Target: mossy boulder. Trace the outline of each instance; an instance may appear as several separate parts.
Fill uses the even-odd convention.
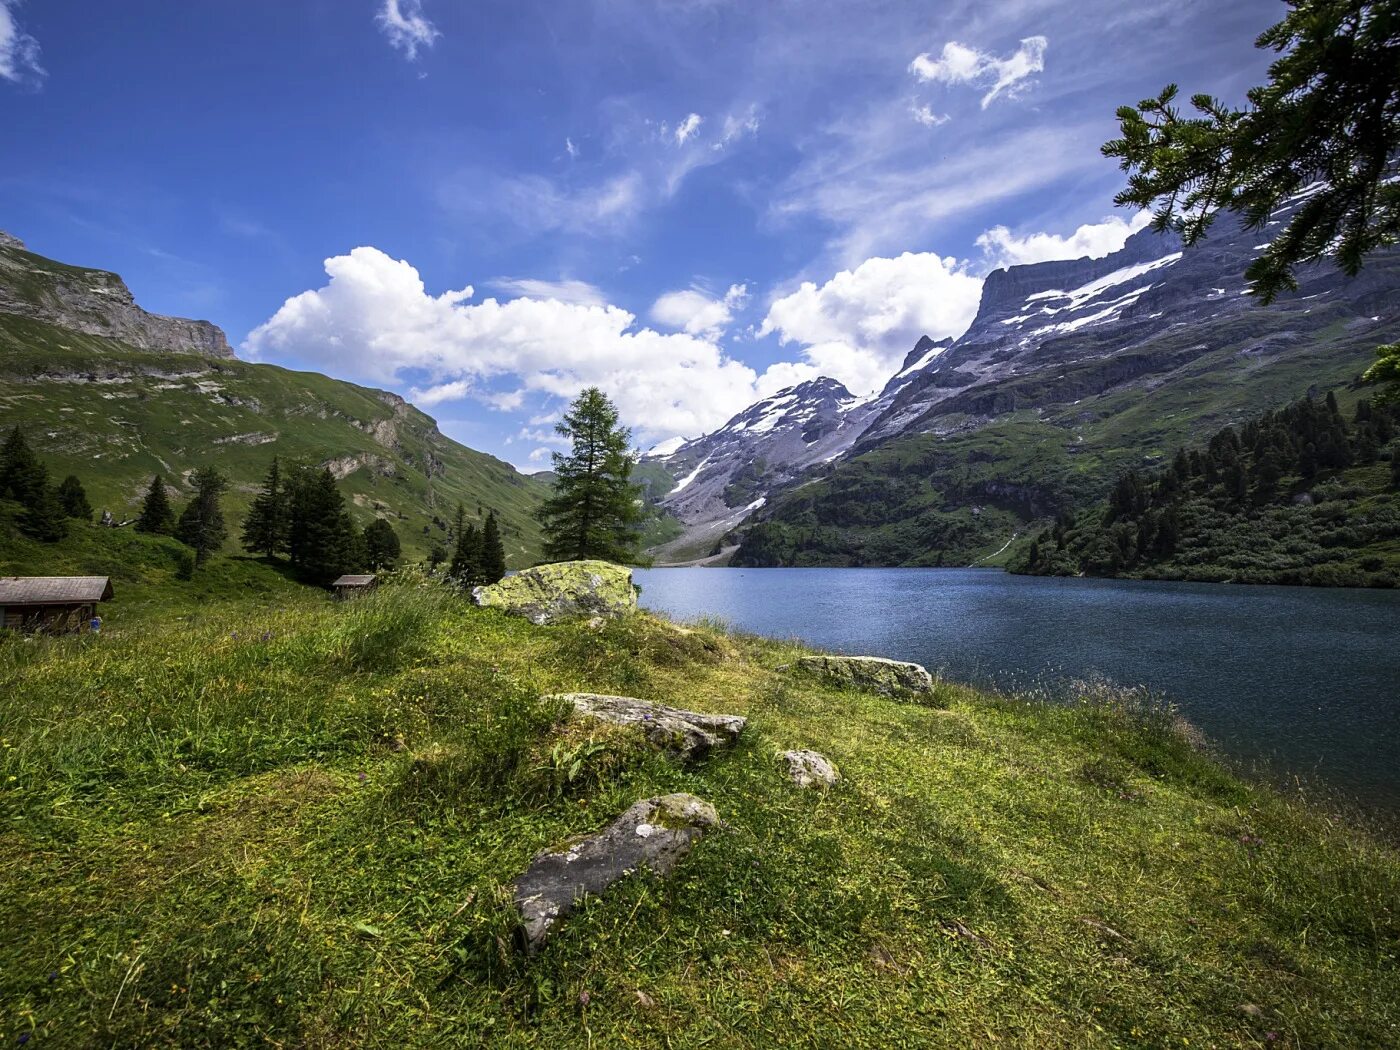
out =
[[[599,617],[610,618],[633,614],[637,609],[637,596],[630,569],[607,562],[592,560],[546,564],[523,570],[492,585],[473,588],[472,599],[478,606],[498,608],[509,614],[523,617],[538,625],[573,619]]]
[[[556,699],[571,705],[579,715],[618,725],[639,725],[651,745],[668,752],[685,762],[698,760],[717,748],[735,744],[747,723],[743,716],[694,712],[647,702],[636,698],[585,693],[560,694]]]
[[[819,676],[841,687],[873,692],[895,698],[910,699],[921,703],[932,704],[934,695],[932,677],[924,667],[918,664],[868,656],[813,655],[799,658],[797,665],[800,669]]]

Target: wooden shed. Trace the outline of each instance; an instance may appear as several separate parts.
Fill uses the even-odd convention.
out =
[[[377,577],[371,573],[367,575],[342,575],[333,582],[332,586],[338,598],[344,599],[373,590],[377,585]]]
[[[78,577],[0,577],[0,622],[5,628],[29,631],[62,632],[82,629],[95,615],[97,602],[113,599],[113,590],[109,578],[104,576],[82,576]]]

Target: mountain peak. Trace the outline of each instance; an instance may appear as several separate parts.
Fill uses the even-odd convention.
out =
[[[19,238],[3,230],[0,230],[0,248],[4,248],[16,250],[26,250],[24,242]]]

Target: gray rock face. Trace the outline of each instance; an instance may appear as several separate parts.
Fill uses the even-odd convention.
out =
[[[21,251],[26,250],[24,242],[19,238],[5,231],[0,230],[0,248],[7,248]]]
[[[562,694],[557,698],[571,703],[578,714],[619,725],[640,725],[649,741],[657,748],[668,751],[684,761],[698,760],[716,748],[731,745],[737,741],[746,724],[746,719],[740,716],[697,713],[650,703],[635,698],[584,693]]]
[[[495,585],[473,588],[472,599],[478,606],[499,608],[509,614],[524,617],[539,626],[564,620],[595,617],[611,618],[636,613],[636,591],[632,584],[630,569],[602,561],[577,561],[536,566],[507,577]]]
[[[5,234],[0,243],[0,273],[7,271],[9,279],[0,280],[0,312],[26,317],[84,334],[117,339],[139,349],[164,352],[188,353],[221,358],[235,357],[222,330],[208,321],[166,317],[149,313],[137,305],[125,282],[116,273],[62,266],[26,252],[20,241]]]
[[[666,876],[708,830],[720,823],[713,806],[692,795],[679,793],[638,801],[599,833],[536,855],[527,871],[513,885],[513,897],[521,918],[520,944],[530,955],[538,951],[560,919],[568,915],[584,896],[601,894],[617,880],[643,867],[660,876]]]
[[[930,702],[933,692],[933,683],[929,672],[919,664],[866,656],[815,655],[800,657],[797,662],[798,667],[847,688],[859,689],[893,697],[911,697],[923,702]]]
[[[798,786],[805,789],[814,787],[831,788],[839,779],[839,772],[833,764],[818,752],[809,749],[783,751],[778,757],[787,763],[787,775]]]

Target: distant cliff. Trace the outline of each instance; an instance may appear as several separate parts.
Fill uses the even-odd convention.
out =
[[[111,272],[64,265],[28,252],[20,239],[0,230],[0,313],[25,317],[89,335],[114,338],[141,350],[195,354],[219,358],[231,358],[235,356],[221,328],[207,321],[159,316],[141,308],[120,276]]]

